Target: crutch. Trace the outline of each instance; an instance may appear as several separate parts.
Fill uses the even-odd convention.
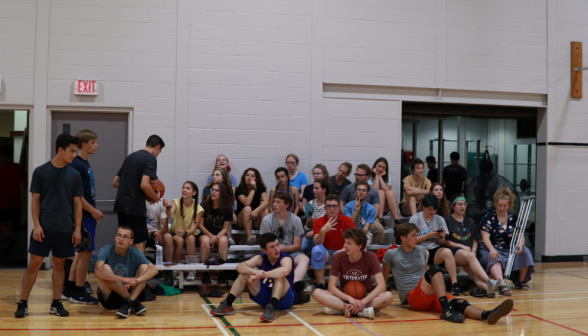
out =
[[[513,232],[513,236],[511,242],[509,255],[504,275],[504,279],[509,279],[515,259],[517,255],[517,246],[522,243],[523,237],[524,237],[525,229],[530,212],[535,196],[527,196],[521,198],[521,205],[515,228]]]

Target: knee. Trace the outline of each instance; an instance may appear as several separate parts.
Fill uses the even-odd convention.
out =
[[[250,215],[252,211],[252,208],[249,206],[245,206],[242,211],[245,215]]]
[[[228,245],[229,241],[227,236],[222,236],[219,240],[219,245],[224,245],[222,246]]]
[[[432,284],[432,280],[436,278],[438,279],[440,278],[443,280],[444,275],[442,270],[440,266],[436,265],[432,266],[426,271],[425,276],[425,280],[430,284]]]
[[[409,196],[409,202],[412,202],[416,203],[416,197],[414,196]]]
[[[205,247],[203,246],[209,247],[210,245],[210,238],[207,236],[204,235],[200,237],[200,243],[201,247]]]
[[[295,261],[300,266],[308,267],[308,265],[310,261],[309,257],[303,254],[297,257]]]
[[[173,236],[173,239],[174,243],[178,244],[182,244],[183,245],[184,240],[181,236],[177,235]]]
[[[187,235],[185,242],[186,240],[186,244],[190,244],[195,245],[196,241],[196,237],[193,235],[189,235],[188,237]]]
[[[454,298],[450,301],[450,305],[458,312],[463,315],[465,311],[468,306],[470,306],[469,302],[467,300]]]
[[[145,264],[141,264],[137,272],[137,276],[142,274],[146,272],[148,270],[149,266],[150,265]]]
[[[382,292],[381,296],[384,301],[383,304],[387,305],[386,306],[392,303],[393,299],[393,296],[391,292],[387,291],[383,293]]]

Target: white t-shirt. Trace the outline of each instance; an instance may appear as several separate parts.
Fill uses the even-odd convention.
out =
[[[152,204],[146,201],[147,215],[147,227],[149,232],[153,232],[158,231],[161,227],[161,218],[167,218],[166,210],[163,204],[162,199],[156,203]]]

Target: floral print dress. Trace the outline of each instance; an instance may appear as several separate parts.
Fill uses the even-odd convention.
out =
[[[506,223],[502,223],[498,220],[498,216],[496,210],[492,210],[486,214],[481,221],[480,227],[481,231],[484,231],[490,234],[490,240],[494,248],[498,248],[504,250],[509,251],[511,242],[518,217],[508,212],[508,217]]]

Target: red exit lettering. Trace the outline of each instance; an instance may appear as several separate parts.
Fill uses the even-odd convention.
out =
[[[97,81],[95,80],[76,80],[75,83],[75,94],[86,94],[93,95],[97,94]]]

